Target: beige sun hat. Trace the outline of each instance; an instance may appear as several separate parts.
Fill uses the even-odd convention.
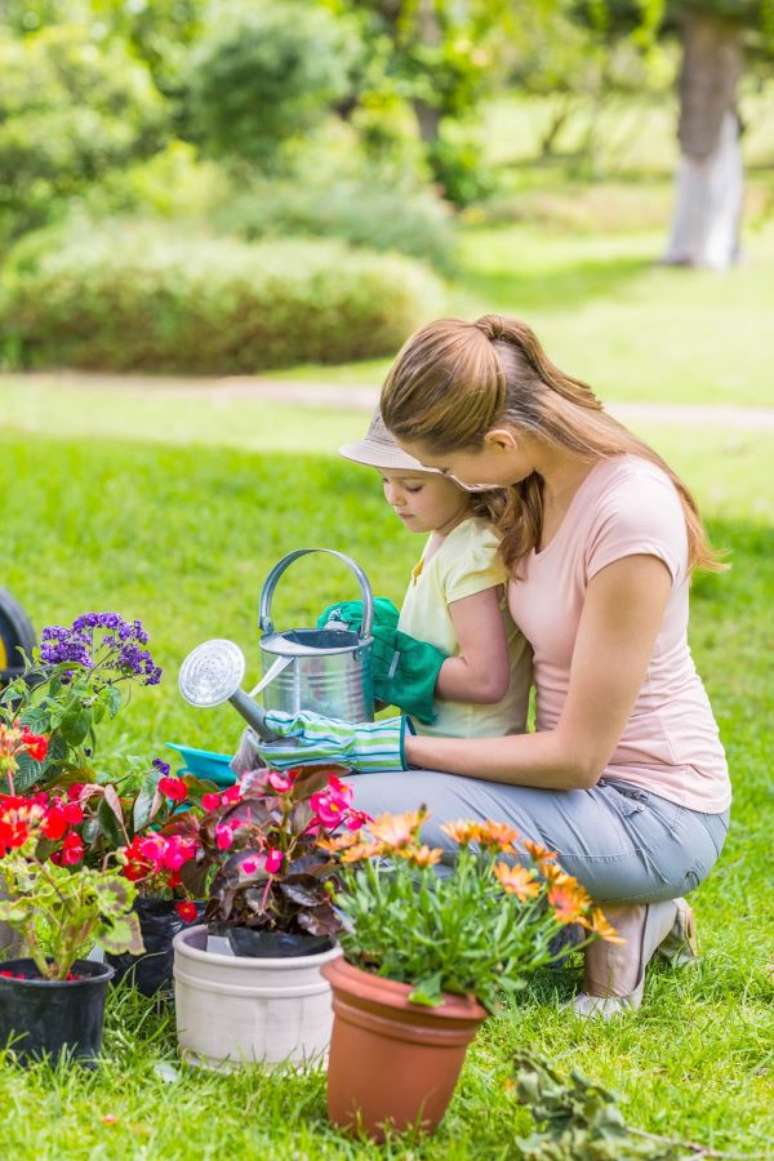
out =
[[[338,450],[342,456],[352,461],[369,466],[391,470],[398,470],[439,474],[438,469],[427,467],[400,448],[384,424],[378,408],[373,417],[365,437],[361,440],[343,446]]]

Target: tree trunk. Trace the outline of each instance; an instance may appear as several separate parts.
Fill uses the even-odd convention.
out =
[[[442,115],[438,107],[420,98],[414,98],[413,105],[422,141],[426,145],[431,145],[437,142]],[[438,45],[442,34],[433,0],[419,0],[417,15],[417,35],[421,43],[428,45]]]
[[[686,17],[684,25],[683,58],[679,82],[680,106],[678,137],[681,149],[675,184],[676,201],[670,238],[664,261],[670,264],[726,269],[738,258],[743,189],[743,172],[739,139],[739,120],[736,108],[736,93],[742,66],[741,28],[706,12],[691,11]]]

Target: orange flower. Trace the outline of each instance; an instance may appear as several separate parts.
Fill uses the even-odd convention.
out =
[[[368,824],[368,830],[374,838],[389,848],[399,848],[407,845],[418,838],[420,828],[428,816],[428,811],[424,806],[417,811],[394,814],[387,813],[381,815]]]
[[[442,824],[441,830],[458,845],[463,847],[479,841],[480,832],[478,823],[472,820],[459,820]]]
[[[543,872],[545,864],[549,864],[557,858],[557,852],[550,850],[538,842],[526,838],[522,840],[522,845]]]
[[[567,882],[563,883],[554,883],[550,888],[548,894],[548,902],[553,907],[556,919],[563,925],[576,922],[581,919],[591,903],[590,898],[584,889],[570,876],[566,876]]]
[[[361,841],[359,832],[344,832],[336,836],[318,838],[315,843],[319,848],[329,853],[336,853],[351,848]]]
[[[495,876],[505,892],[516,895],[520,902],[526,902],[540,893],[539,883],[535,881],[534,873],[532,870],[519,865],[512,867],[505,863],[497,863],[494,869]]]
[[[361,842],[344,850],[341,856],[341,861],[345,863],[350,863],[359,862],[372,857],[384,854],[387,849],[383,843],[377,842]]]
[[[482,846],[505,851],[513,847],[520,833],[514,828],[505,823],[488,820],[477,826],[477,838]]]
[[[589,920],[584,924],[590,932],[605,941],[617,944],[625,944],[626,940],[622,936],[618,935],[617,931],[610,923],[600,907],[596,907],[592,912]]]
[[[426,845],[404,848],[396,852],[401,857],[407,861],[420,868],[431,867],[439,862],[443,853],[441,849],[435,848],[431,848]]]

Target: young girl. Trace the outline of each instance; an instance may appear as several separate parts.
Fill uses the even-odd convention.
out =
[[[531,678],[531,650],[509,615],[505,598],[506,570],[498,552],[499,540],[491,525],[495,492],[469,493],[437,471],[426,469],[396,445],[377,412],[364,439],[339,449],[345,458],[377,469],[382,477],[385,498],[408,530],[428,535],[422,555],[412,572],[400,613],[398,629],[411,637],[429,643],[448,656],[439,669],[435,690],[435,718],[430,725],[413,716],[412,724],[417,733],[451,737],[501,736],[525,731]]]

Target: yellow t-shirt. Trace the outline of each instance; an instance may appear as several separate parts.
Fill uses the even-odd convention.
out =
[[[506,734],[525,732],[532,671],[531,651],[526,640],[514,624],[508,611],[506,598],[507,572],[498,553],[498,539],[491,525],[483,519],[471,517],[458,524],[428,560],[429,538],[420,561],[413,571],[400,614],[399,629],[418,639],[429,642],[450,656],[457,656],[460,650],[449,608],[451,603],[496,586],[503,586],[501,609],[509,648],[511,679],[508,691],[502,701],[492,704],[478,704],[436,700],[437,719],[431,726],[411,718],[417,733],[451,737],[502,736]]]

